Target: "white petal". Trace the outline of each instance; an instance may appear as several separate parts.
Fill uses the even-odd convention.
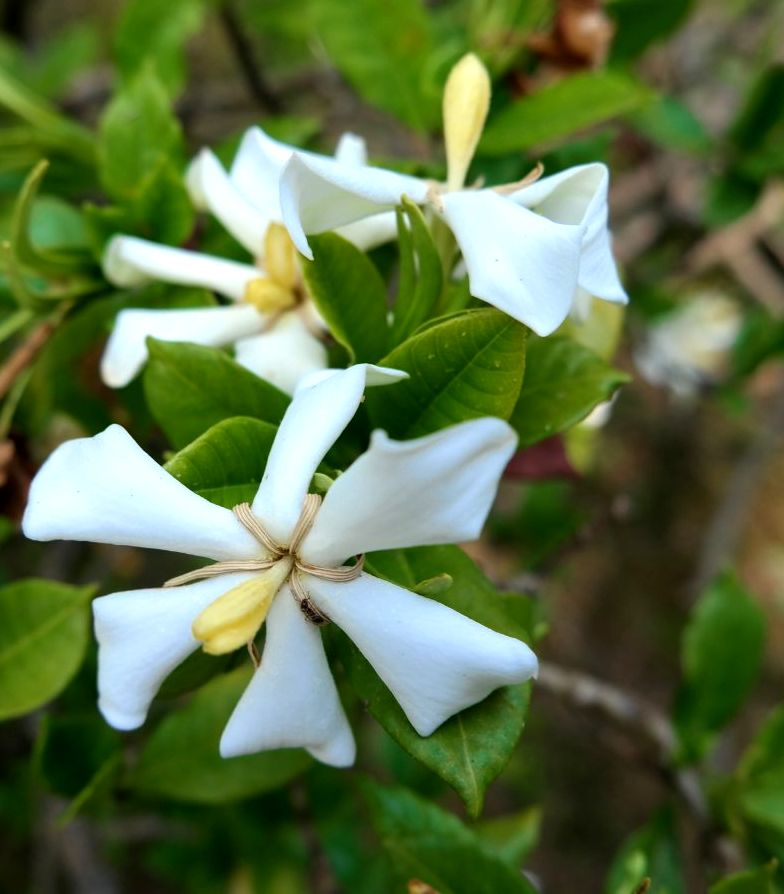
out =
[[[358,364],[347,369],[316,374],[317,382],[307,387],[299,387],[280,424],[259,489],[253,503],[253,512],[264,522],[272,536],[281,543],[286,544],[298,518],[313,475],[322,459],[354,415],[367,385],[391,384],[406,377],[407,373],[366,364]]]
[[[349,132],[342,134],[338,142],[334,155],[335,160],[343,164],[357,166],[363,166],[367,165],[367,148],[365,140],[360,136]]]
[[[516,446],[517,438],[511,427],[499,419],[484,418],[469,421],[419,439],[403,442],[390,440],[384,431],[374,431],[369,449],[334,482],[327,494],[310,533],[302,544],[302,555],[309,563],[338,565],[351,555],[377,550],[432,544],[454,543],[478,538],[496,492],[499,479]]]
[[[538,181],[512,194],[509,198],[514,202],[536,210],[540,214],[558,223],[580,225],[584,229],[579,276],[579,285],[599,298],[617,303],[626,303],[628,299],[619,279],[610,244],[607,201],[609,174],[605,165],[596,163],[575,167]]]
[[[471,294],[489,303],[529,326],[540,335],[551,334],[568,316],[578,282],[582,230],[580,226],[555,223],[490,190],[450,192],[443,197],[444,217],[456,237],[467,267]]]
[[[341,236],[351,242],[361,250],[366,251],[393,240],[397,235],[397,226],[396,217],[393,210],[372,215],[339,228],[336,232]]]
[[[494,631],[439,603],[367,574],[349,583],[334,583],[307,575],[306,586],[317,606],[348,634],[393,694],[416,731],[423,736],[429,735],[451,716],[483,699],[499,687],[528,680],[537,674],[537,658],[528,646],[521,641]]]
[[[231,757],[277,748],[304,747],[320,761],[338,767],[350,766],[355,760],[355,742],[326,660],[319,630],[304,617],[287,586],[283,586],[268,614],[266,640],[261,663],[231,716],[221,739],[220,750],[222,756]]]
[[[225,592],[253,576],[247,573],[220,576],[178,588],[159,588],[121,592],[99,598],[93,602],[95,632],[98,643],[98,678],[99,708],[106,719],[113,727],[123,730],[135,729],[143,724],[149,707],[161,684],[171,671],[201,645],[191,634],[191,624],[200,612]]]
[[[207,288],[234,300],[240,300],[243,296],[248,282],[262,275],[262,271],[257,267],[182,249],[162,245],[135,237],[122,235],[111,238],[104,253],[103,268],[107,279],[115,285],[124,288],[132,288],[158,281],[181,285]]]
[[[209,149],[203,149],[189,166],[186,176],[187,186],[195,205],[212,213],[220,222],[255,258],[261,254],[266,231],[271,220],[270,216],[244,196],[226,172],[217,157]],[[278,212],[276,203],[271,211]]]
[[[293,394],[298,384],[304,376],[326,368],[328,361],[326,349],[320,340],[313,335],[304,323],[298,312],[286,313],[261,334],[239,340],[235,346],[235,355],[237,362],[289,394]]]
[[[265,318],[250,304],[240,304],[236,306],[186,309],[126,309],[119,313],[101,361],[101,375],[104,382],[111,387],[118,388],[127,385],[145,364],[148,354],[145,340],[151,336],[160,340],[187,342],[216,347],[228,344],[261,331],[267,322]]]
[[[260,127],[251,127],[244,135],[230,170],[230,178],[240,192],[268,216],[271,221],[278,222],[282,220],[279,201],[279,181],[283,170],[295,148],[271,138]]]
[[[338,228],[382,211],[394,209],[404,194],[419,204],[426,200],[429,184],[420,179],[379,168],[342,165],[334,160],[294,153],[281,176],[280,195],[282,218],[297,248],[308,257],[313,257],[305,236]]]
[[[215,559],[248,559],[260,557],[261,547],[229,510],[213,504],[186,488],[143,451],[122,427],[113,425],[94,437],[67,441],[54,451],[33,480],[23,521],[25,536],[35,540],[65,539],[160,549]]]

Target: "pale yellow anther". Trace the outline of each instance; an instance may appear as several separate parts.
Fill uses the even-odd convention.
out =
[[[280,284],[277,280],[270,277],[257,277],[247,283],[243,297],[244,301],[254,305],[260,312],[272,314],[288,310],[296,304],[296,296],[291,288]]]
[[[192,624],[193,636],[202,642],[204,651],[214,655],[226,654],[252,641],[265,619],[273,599],[291,571],[293,560],[290,556],[284,556],[270,568],[247,581],[235,587],[213,602],[199,614]]]
[[[444,133],[447,163],[447,189],[451,191],[462,187],[487,117],[491,94],[491,83],[489,75],[483,64],[475,54],[469,52],[451,70],[444,89],[443,102]]]
[[[268,226],[265,236],[263,265],[270,278],[274,280],[280,285],[293,291],[299,285],[300,275],[297,251],[285,227],[281,224],[272,223]]]

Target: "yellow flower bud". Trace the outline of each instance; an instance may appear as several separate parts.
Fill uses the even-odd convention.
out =
[[[457,190],[463,186],[467,172],[482,132],[489,108],[491,92],[491,82],[486,68],[475,54],[469,52],[451,70],[446,83],[443,98],[443,116],[448,178],[447,190]]]
[[[278,223],[271,223],[268,227],[265,235],[263,265],[269,276],[280,285],[291,290],[295,289],[299,283],[300,276],[297,251],[285,227]]]

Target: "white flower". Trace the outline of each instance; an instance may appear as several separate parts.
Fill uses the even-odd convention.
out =
[[[635,354],[636,365],[645,379],[654,385],[667,385],[678,398],[688,399],[694,396],[701,386],[720,380],[726,369],[728,354],[738,336],[742,323],[742,317],[737,302],[719,292],[709,291],[700,294],[650,326],[645,341]]]
[[[390,384],[405,375],[396,371],[361,365],[319,376],[298,390],[282,421],[252,506],[230,512],[189,491],[146,455],[122,428],[114,425],[95,437],[67,442],[54,452],[33,482],[22,528],[28,537],[40,540],[66,538],[171,550],[230,564],[207,567],[205,580],[165,589],[136,590],[102,597],[93,603],[99,647],[99,707],[108,721],[121,730],[142,725],[150,704],[166,675],[201,645],[211,653],[223,653],[252,642],[266,616],[267,630],[262,660],[223,733],[220,751],[225,757],[281,747],[304,747],[321,761],[342,767],[354,762],[355,744],[331,676],[314,619],[329,618],[347,633],[385,682],[418,733],[426,737],[453,714],[480,701],[499,686],[525,681],[536,674],[537,660],[525,643],[491,630],[445,606],[361,571],[361,564],[343,565],[350,557],[374,550],[463,541],[478,537],[502,472],[517,442],[509,425],[493,417],[473,420],[420,439],[398,443],[375,431],[369,448],[333,483],[313,518],[319,499],[307,494],[317,466],[356,411],[366,385]]]
[[[302,376],[327,366],[327,354],[320,339],[325,327],[303,288],[294,249],[279,222],[281,218],[278,196],[280,174],[294,149],[272,140],[257,127],[246,132],[229,173],[210,150],[203,149],[188,169],[187,184],[195,206],[210,211],[251,255],[252,263],[242,263],[124,235],[115,236],[106,247],[103,264],[106,277],[118,287],[136,287],[156,280],[211,289],[233,302],[235,306],[178,310],[127,309],[120,313],[102,359],[101,370],[103,380],[112,387],[123,387],[136,375],[147,360],[146,337],[172,341],[188,341],[211,346],[234,345],[237,362],[291,394]],[[346,229],[343,234],[364,249],[392,237],[395,231],[394,215],[388,213]],[[351,134],[344,134],[338,145],[335,159],[325,159],[349,168],[366,164],[365,142]]]
[[[536,179],[539,171],[519,183],[493,188],[461,188],[484,123],[490,98],[490,78],[477,58],[469,54],[453,68],[444,93],[444,128],[449,177],[444,185],[374,167],[353,167],[295,152],[281,178],[281,208],[284,222],[299,251],[312,258],[306,236],[356,223],[398,205],[404,196],[427,208],[449,226],[461,251],[468,273],[471,293],[526,324],[540,335],[549,335],[568,317],[578,286],[606,301],[627,303],[612,256],[607,221],[608,170],[601,163],[578,166],[549,177]]]

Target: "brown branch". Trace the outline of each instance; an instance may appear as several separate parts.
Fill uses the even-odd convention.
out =
[[[4,397],[11,388],[19,375],[33,362],[53,333],[56,327],[56,322],[48,321],[41,324],[32,331],[25,341],[14,350],[0,369],[0,398]]]
[[[267,84],[255,57],[251,43],[243,30],[240,20],[231,3],[226,0],[220,7],[219,15],[225,31],[234,52],[250,93],[256,102],[262,110],[272,114],[279,114],[282,110],[280,100]]]

